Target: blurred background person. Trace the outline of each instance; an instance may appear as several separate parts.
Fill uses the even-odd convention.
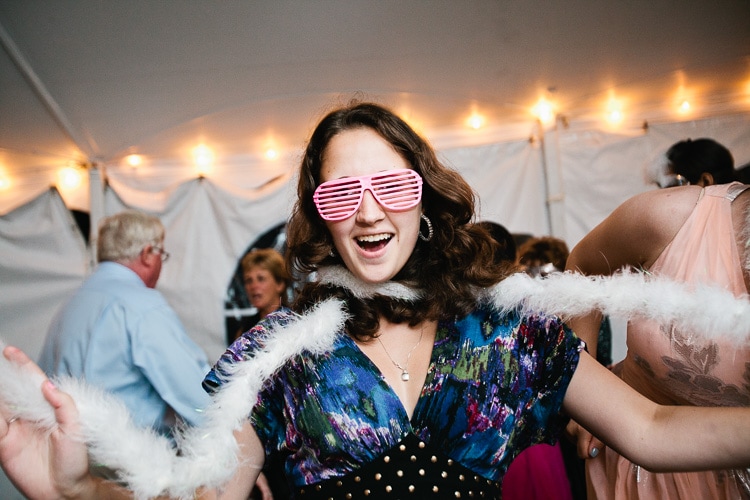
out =
[[[734,167],[734,159],[730,151],[720,143],[710,138],[700,138],[695,140],[687,139],[673,144],[655,166],[655,182],[662,188],[691,184],[690,185],[706,186],[716,184],[723,184],[738,180],[738,174]]]
[[[241,265],[244,289],[250,304],[256,309],[256,313],[250,316],[244,316],[240,319],[238,327],[229,340],[229,344],[237,339],[241,334],[247,331],[272,312],[288,304],[287,290],[291,283],[291,277],[286,267],[283,256],[276,250],[269,248],[253,249],[242,258]]]
[[[509,467],[503,483],[503,499],[508,500],[538,500],[554,498],[560,500],[569,500],[573,498],[571,485],[564,462],[559,440],[555,445],[543,444],[534,445],[522,451],[513,461]],[[564,241],[549,237],[530,237],[520,244],[517,250],[517,263],[521,271],[535,277],[561,271],[568,254],[567,246]]]
[[[209,400],[200,383],[210,368],[205,352],[190,339],[177,315],[160,292],[155,289],[163,266],[170,254],[164,250],[165,229],[157,217],[134,211],[125,211],[102,220],[98,230],[97,251],[98,267],[62,308],[51,323],[41,354],[39,364],[48,375],[81,377],[119,397],[130,411],[136,424],[169,436],[177,417],[193,426],[199,422],[202,408],[208,405]]]
[[[544,277],[555,272],[561,272],[565,271],[570,252],[565,241],[555,237],[544,236],[540,237],[532,237],[519,246],[518,253],[518,263],[525,272],[533,277]],[[609,367],[612,363],[612,350],[611,346],[612,336],[609,319],[605,317],[602,321],[598,333],[596,347],[596,359],[602,364]]]
[[[569,253],[568,246],[564,241],[558,238],[547,236],[529,238],[525,242],[521,244],[518,250],[518,262],[526,273],[534,277],[539,276],[543,277],[553,272],[563,272]]]
[[[498,245],[495,254],[495,262],[501,262],[516,263],[517,251],[515,240],[510,231],[502,225],[498,223],[490,221],[481,221],[476,224],[487,230]]]
[[[747,297],[750,286],[750,267],[748,241],[750,230],[750,186],[738,183],[700,186],[712,180],[700,174],[697,184],[645,192],[626,201],[576,245],[568,260],[568,268],[589,275],[609,275],[624,267],[631,267],[686,283],[723,287],[738,297]],[[701,338],[645,320],[630,320],[627,330],[627,354],[613,371],[641,394],[660,404],[700,406],[750,406],[750,348],[720,335],[710,339]],[[652,473],[632,463],[610,448],[604,447],[584,431],[579,439],[578,452],[583,455],[593,446],[600,452],[586,462],[590,498],[605,499],[731,499],[750,498],[750,470],[721,470],[705,472]],[[591,346],[596,343],[597,314],[569,322],[575,332]],[[709,164],[702,164],[695,172],[714,171]]]

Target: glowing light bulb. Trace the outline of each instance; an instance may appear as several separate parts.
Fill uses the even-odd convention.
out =
[[[130,166],[134,168],[136,168],[142,164],[143,163],[143,159],[141,155],[135,154],[131,154],[126,157],[126,163]]]
[[[608,121],[611,123],[620,123],[623,119],[623,115],[622,111],[618,110],[611,110],[608,114]]]
[[[213,150],[202,144],[194,148],[193,153],[194,160],[197,165],[210,165],[213,161]]]
[[[684,100],[680,103],[679,108],[680,112],[684,113],[688,113],[691,109],[691,105],[689,101],[685,100]]]
[[[622,110],[622,103],[618,100],[611,97],[607,105],[606,115],[606,119],[610,124],[615,125],[621,123],[624,119],[624,114]]]
[[[268,148],[265,152],[264,156],[265,155],[266,159],[270,160],[274,160],[278,158],[278,152],[276,149],[272,148]]]
[[[214,159],[214,155],[212,150],[204,144],[202,144],[193,148],[193,157],[196,168],[197,175],[203,176],[211,172]]]
[[[533,107],[532,110],[533,115],[543,123],[545,124],[549,124],[553,122],[555,117],[554,110],[554,106],[550,102],[541,97]]]
[[[475,130],[480,129],[484,125],[485,121],[484,117],[478,114],[479,113],[474,113],[468,118],[467,122],[468,126]]]
[[[82,180],[81,172],[77,169],[72,167],[66,167],[61,169],[58,173],[58,178],[61,188],[68,190],[74,190],[81,186]]]
[[[11,186],[11,182],[9,178],[4,174],[0,173],[0,190],[8,190]]]

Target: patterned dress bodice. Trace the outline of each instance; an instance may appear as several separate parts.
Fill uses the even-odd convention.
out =
[[[331,351],[323,355],[300,354],[287,362],[265,385],[251,416],[252,423],[267,452],[283,454],[287,476],[296,487],[346,475],[371,462],[410,434],[440,448],[446,455],[485,478],[500,481],[511,460],[525,448],[538,442],[554,442],[565,420],[559,413],[564,395],[578,361],[582,344],[556,317],[503,315],[490,308],[481,308],[459,321],[439,321],[430,364],[421,395],[411,420],[397,396],[378,369],[347,334],[339,335]],[[267,323],[262,322],[231,345],[203,384],[213,388],[221,384],[217,371],[223,362],[232,363],[249,357],[262,343]],[[290,313],[282,311],[267,317],[269,321],[283,323],[293,320]]]

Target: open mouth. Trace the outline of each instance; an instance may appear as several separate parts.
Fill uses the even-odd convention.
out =
[[[380,233],[382,234],[369,235],[356,238],[357,245],[364,250],[369,251],[376,251],[381,249],[386,246],[391,239],[392,239],[393,235],[388,233]]]

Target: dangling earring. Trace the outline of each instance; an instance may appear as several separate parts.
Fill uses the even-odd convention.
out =
[[[328,253],[330,257],[334,258],[336,257],[336,253],[335,248],[332,244],[331,248]]]
[[[421,229],[421,223],[418,235],[421,240],[428,242],[432,239],[434,233],[433,230],[433,226],[429,218],[425,214],[421,214],[421,219],[426,223],[428,232],[427,236],[423,235]]]

